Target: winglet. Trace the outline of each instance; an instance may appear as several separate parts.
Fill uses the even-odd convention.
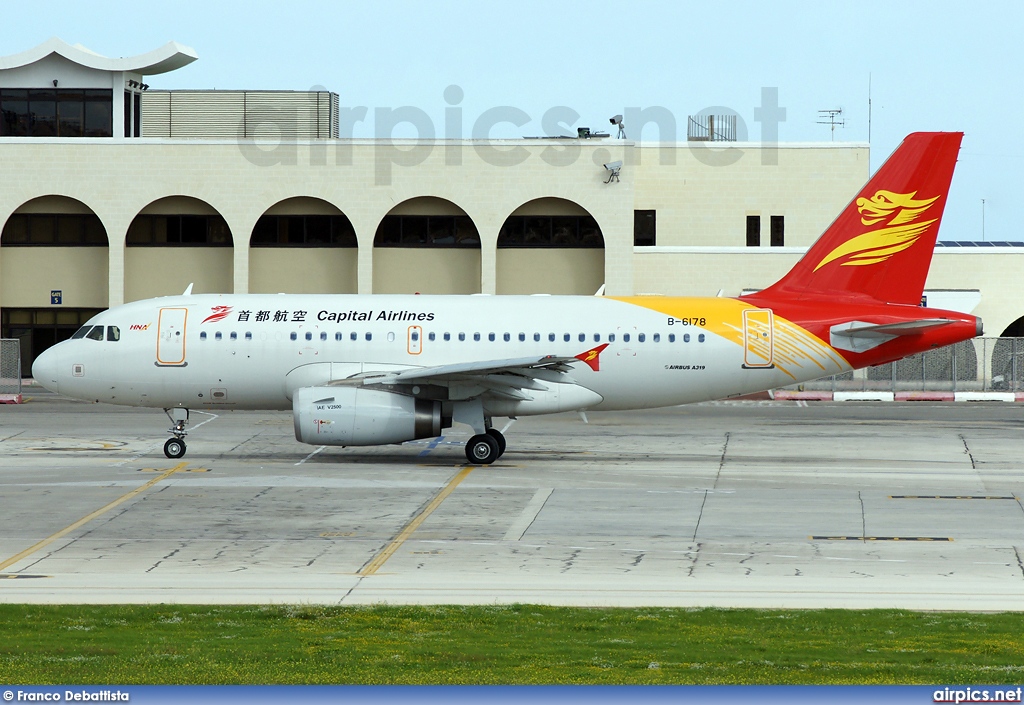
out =
[[[183,293],[182,295],[185,296],[191,296],[194,284],[195,283],[190,283]]]
[[[587,364],[595,372],[599,371],[599,357],[601,352],[609,346],[605,343],[575,356],[577,359]]]

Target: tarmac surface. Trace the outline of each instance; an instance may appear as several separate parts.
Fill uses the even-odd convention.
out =
[[[193,413],[187,456],[176,462],[161,453],[169,424],[162,412],[83,403],[32,390],[23,405],[0,407],[0,603],[416,603],[791,607],[898,608],[984,611],[1024,609],[1024,483],[1021,460],[1024,406],[1004,403],[923,403],[722,402],[653,411],[589,414],[589,425],[574,414],[521,419],[507,432],[509,451],[493,466],[467,466],[462,445],[469,434],[452,428],[441,439],[375,448],[316,448],[295,442],[290,414],[249,412]]]

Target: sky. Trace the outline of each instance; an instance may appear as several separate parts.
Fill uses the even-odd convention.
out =
[[[110,57],[146,53],[172,40],[194,48],[200,59],[180,70],[146,79],[153,89],[323,89],[339,93],[341,107],[367,106],[367,120],[353,128],[354,137],[373,137],[375,109],[414,106],[428,114],[438,137],[451,133],[444,109],[460,108],[465,137],[485,110],[512,105],[531,119],[522,128],[504,124],[490,133],[497,138],[545,134],[544,114],[580,115],[575,122],[563,121],[566,133],[580,126],[608,129],[608,117],[631,109],[661,107],[671,111],[685,140],[686,117],[714,106],[736,112],[751,141],[761,141],[761,124],[754,119],[764,89],[776,89],[786,118],[777,127],[782,142],[870,141],[872,172],[913,131],[963,131],[965,135],[940,234],[946,240],[1024,240],[1024,148],[1011,125],[1024,115],[1024,54],[1021,34],[1024,4],[1004,0],[974,4],[958,2],[748,2],[590,1],[574,3],[447,0],[224,2],[187,0],[86,3],[51,0],[44,9],[27,2],[6,6],[0,30],[0,56],[19,53],[55,36]],[[843,127],[818,124],[820,110],[842,109]],[[626,124],[629,139],[659,140],[654,125],[632,134]],[[393,136],[416,136],[410,125],[395,129]]]

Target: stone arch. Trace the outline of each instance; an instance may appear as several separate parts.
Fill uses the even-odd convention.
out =
[[[522,204],[507,216],[498,235],[496,265],[496,291],[500,294],[532,294],[537,293],[593,295],[605,282],[605,241],[600,225],[587,209],[572,200],[555,197],[542,197]]]
[[[190,284],[194,284],[194,293],[230,293],[233,288],[233,237],[226,221],[219,211],[205,201],[191,196],[173,195],[155,200],[140,210],[128,228],[125,245],[125,300],[129,301],[159,296],[180,294]]]
[[[334,205],[317,197],[297,196],[279,201],[266,210],[256,222],[249,240],[249,293],[312,293],[345,294],[356,293],[358,289],[358,242],[356,233],[348,216]]]
[[[373,269],[373,292],[380,293],[470,294],[481,292],[481,249],[479,232],[474,221],[460,206],[444,198],[432,196],[423,196],[404,200],[392,208],[379,222],[374,238]]]

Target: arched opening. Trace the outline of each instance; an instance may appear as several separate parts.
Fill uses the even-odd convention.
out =
[[[1004,330],[999,337],[1002,338],[1011,338],[1024,337],[1024,315],[1014,321],[1008,326]]]
[[[125,269],[125,300],[129,301],[182,293],[191,282],[196,293],[230,293],[233,289],[233,239],[225,220],[214,208],[202,200],[183,196],[169,196],[147,205],[133,220],[126,236]]]
[[[268,209],[258,220],[251,235],[249,261],[249,292],[254,293],[320,293],[337,294],[356,293],[358,289],[358,254],[356,234],[348,217],[334,205],[320,199],[309,197],[296,197],[283,200]]]
[[[586,209],[571,201],[559,198],[541,198],[527,202],[515,210],[504,222],[497,241],[496,288],[498,294],[532,294],[539,293],[592,295],[603,285],[605,260],[603,235],[599,225]]]
[[[109,305],[109,251],[107,233],[98,216],[82,202],[66,196],[49,195],[33,199],[21,205],[6,221],[0,234],[0,299],[4,304],[0,314],[0,337],[18,339],[21,344],[22,375],[29,375],[35,357],[52,345],[70,337],[84,321]]]
[[[471,294],[481,292],[481,257],[479,233],[471,218],[459,206],[445,199],[434,197],[418,197],[399,203],[382,220],[377,229],[374,240],[373,273],[373,293]]]

